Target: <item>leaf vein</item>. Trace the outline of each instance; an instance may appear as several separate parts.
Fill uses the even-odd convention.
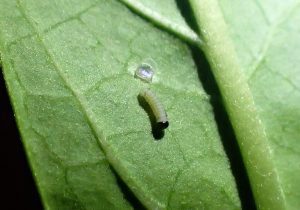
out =
[[[90,127],[92,135],[96,138],[94,139],[100,139],[97,134],[95,128],[92,123],[91,119],[89,117],[83,101],[84,98],[72,87],[71,83],[68,79],[60,69],[59,65],[56,63],[53,57],[48,49],[45,44],[40,33],[28,16],[26,14],[20,0],[17,0],[17,4],[19,5],[19,9],[24,18],[30,25],[33,31],[34,30],[37,34],[38,40],[40,41],[41,45],[44,49],[50,60],[51,60],[55,70],[56,70],[58,74],[64,82],[67,89],[69,89],[77,102],[78,102],[79,106],[81,109],[89,127]],[[98,141],[97,141],[100,151],[104,149],[99,145]]]
[[[270,47],[272,43],[274,35],[275,35],[278,30],[280,25],[286,21],[287,21],[290,16],[292,15],[293,11],[297,9],[299,7],[300,3],[298,2],[297,2],[284,11],[282,13],[276,22],[272,25],[271,26],[268,34],[266,40],[261,48],[261,49],[258,54],[257,58],[254,63],[250,66],[250,70],[249,71],[250,73],[247,79],[249,81],[250,81],[262,62],[263,62]]]

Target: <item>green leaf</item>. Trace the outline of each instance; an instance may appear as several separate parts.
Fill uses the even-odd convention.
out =
[[[300,114],[299,105],[300,101],[299,80],[299,70],[300,62],[299,57],[300,41],[299,43],[300,29],[299,25],[300,17],[300,2],[297,0],[289,1],[261,1],[247,2],[231,7],[231,1],[222,1],[221,5],[224,12],[224,17],[231,29],[231,35],[235,45],[242,68],[254,98],[255,104],[259,113],[260,118],[265,128],[275,165],[279,178],[280,187],[284,195],[284,201],[287,209],[299,209],[300,205],[300,140],[299,136],[300,128]],[[245,19],[237,19],[236,16],[242,14]],[[247,18],[247,28],[242,22]]]
[[[74,0],[57,1],[35,0],[1,0],[0,15],[0,47],[5,78],[29,160],[46,209],[129,209],[134,207],[134,203],[124,198],[128,195],[118,183],[115,173],[123,180],[145,207],[152,209],[193,209],[197,208],[218,209],[239,209],[240,204],[233,176],[218,133],[209,98],[202,88],[190,50],[185,43],[141,18],[117,1],[93,0],[86,1]],[[137,96],[140,90],[149,86],[158,96],[164,105],[169,117],[170,125],[161,141],[155,140],[151,132],[151,123],[147,113],[139,103]],[[134,77],[135,68],[147,59],[151,59],[156,63],[155,76],[152,84],[146,84]]]
[[[299,28],[298,1],[285,2],[279,1],[275,3],[275,11],[273,6],[274,2],[245,2],[232,6],[232,2],[222,1],[223,14],[219,8],[217,1],[191,1],[205,44],[203,49],[210,63],[215,77],[221,91],[223,99],[236,134],[248,173],[258,209],[296,209],[300,207],[299,190],[300,185],[299,172],[299,137],[300,125],[298,121],[300,112],[296,108],[300,100],[297,85],[296,66],[300,66],[295,45],[299,45]],[[232,31],[232,38],[228,36],[224,17]],[[239,51],[236,55],[234,47]],[[293,49],[285,53],[285,49]],[[242,64],[241,68],[239,64],[238,59]],[[245,18],[236,18],[241,16]]]
[[[289,1],[245,1],[233,4],[232,1],[220,1],[221,11],[216,1],[191,1],[198,21],[201,34],[205,42],[201,46],[211,64],[213,72],[219,85],[226,106],[236,133],[248,172],[258,207],[262,209],[298,209],[300,205],[300,180],[299,175],[300,171],[299,134],[300,129],[298,105],[300,100],[298,82],[299,64],[299,0]],[[149,4],[147,0],[142,2],[153,10],[159,11],[163,17],[177,23],[180,17],[171,16],[161,11],[158,1],[150,1],[155,3]],[[128,4],[132,3],[131,7],[134,8],[133,1],[121,0]],[[229,38],[226,27],[231,33]]]

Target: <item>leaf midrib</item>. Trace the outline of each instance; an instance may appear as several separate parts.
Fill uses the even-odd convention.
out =
[[[181,38],[192,44],[197,46],[201,46],[204,44],[200,37],[191,29],[187,27],[183,27],[179,24],[175,24],[171,21],[166,18],[162,15],[156,12],[156,11],[146,7],[141,3],[139,1],[133,0],[118,0],[121,2],[125,5],[132,9],[132,10],[140,15],[145,17],[150,20],[157,25],[171,32],[180,38]]]

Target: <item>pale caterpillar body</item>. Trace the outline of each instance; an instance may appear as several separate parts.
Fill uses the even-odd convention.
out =
[[[163,106],[159,100],[156,96],[151,90],[147,89],[140,91],[139,95],[144,98],[144,99],[149,105],[156,119],[156,122],[159,127],[163,129],[166,129],[169,125],[169,124],[166,112]]]

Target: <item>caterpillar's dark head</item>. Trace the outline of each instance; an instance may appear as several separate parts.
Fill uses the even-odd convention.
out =
[[[169,122],[167,121],[159,121],[161,122],[157,122],[157,124],[158,128],[162,129],[166,129],[169,125]]]

